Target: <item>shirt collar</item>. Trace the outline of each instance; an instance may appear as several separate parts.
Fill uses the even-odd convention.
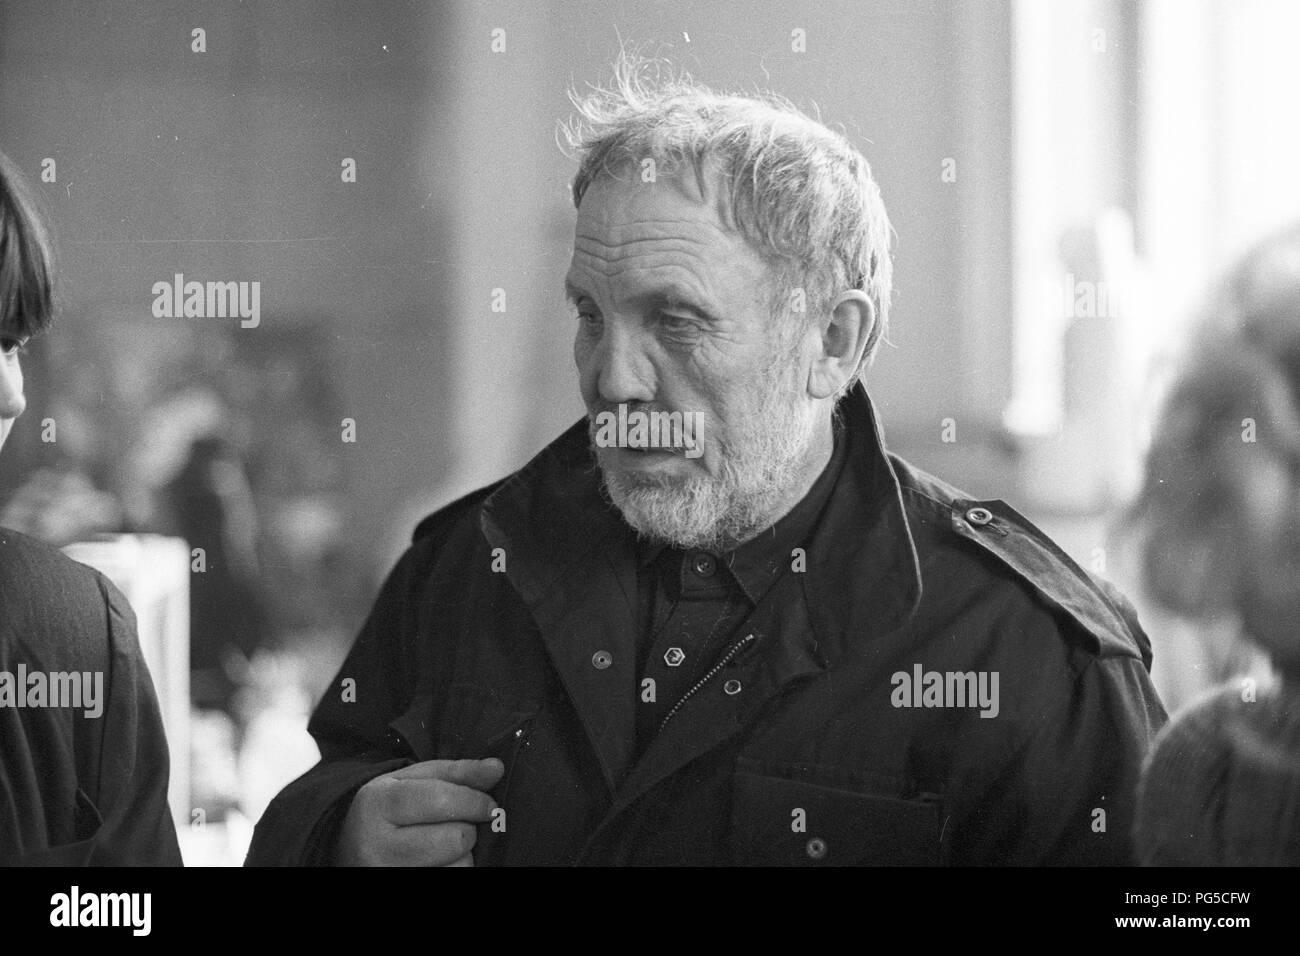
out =
[[[841,422],[836,418],[833,424],[834,434],[832,454],[827,464],[804,498],[772,526],[750,541],[722,557],[720,563],[732,573],[750,601],[756,605],[781,573],[791,567],[794,549],[801,546],[806,548],[816,523],[836,486],[847,456],[847,442]]]

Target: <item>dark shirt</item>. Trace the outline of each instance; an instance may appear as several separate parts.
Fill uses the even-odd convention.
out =
[[[796,548],[805,548],[843,469],[848,443],[837,419],[831,458],[804,498],[770,528],[722,557],[702,550],[687,550],[644,539],[636,543],[638,610],[638,678],[639,698],[636,726],[636,752],[639,757],[678,702],[713,669],[739,637],[762,600],[779,578],[797,566]]]

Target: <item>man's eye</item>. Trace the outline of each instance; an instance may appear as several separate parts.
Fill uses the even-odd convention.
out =
[[[684,331],[693,328],[696,324],[696,320],[692,317],[673,314],[672,313],[660,312],[657,317],[660,325],[671,331]]]

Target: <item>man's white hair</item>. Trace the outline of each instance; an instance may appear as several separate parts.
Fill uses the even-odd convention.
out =
[[[664,68],[663,63],[624,52],[615,64],[613,84],[570,96],[578,115],[562,127],[570,150],[580,164],[571,188],[576,207],[595,178],[642,170],[645,159],[653,159],[656,176],[692,170],[703,194],[707,174],[719,174],[728,193],[730,216],[742,235],[779,268],[772,307],[776,316],[790,316],[796,289],[803,289],[808,318],[825,314],[833,297],[848,289],[863,289],[875,305],[876,319],[854,382],[870,363],[887,330],[891,291],[890,226],[877,184],[863,155],[843,136],[800,111],[789,100],[768,91],[749,95],[720,93]]]

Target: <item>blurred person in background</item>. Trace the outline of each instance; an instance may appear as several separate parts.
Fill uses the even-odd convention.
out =
[[[100,573],[31,538],[0,527],[0,865],[180,865],[181,857],[168,802],[169,754],[152,681],[138,645],[134,614],[119,590]],[[20,355],[29,338],[47,329],[53,312],[51,243],[16,167],[0,153],[0,447],[25,407]]]
[[[1246,642],[1266,652],[1274,667],[1271,681],[1240,677],[1182,709],[1158,737],[1143,769],[1135,834],[1139,862],[1156,865],[1300,865],[1300,224],[1261,243],[1241,261],[1212,296],[1154,430],[1145,484],[1134,510],[1141,530],[1143,573],[1150,596],[1179,615],[1205,622],[1229,621]]]
[[[191,576],[190,593],[191,698],[195,707],[233,712],[232,699],[239,685],[237,671],[266,641],[265,615],[257,586],[257,521],[244,465],[227,440],[219,434],[203,434],[192,441],[183,466],[161,490],[164,518],[158,521],[158,529],[190,542],[204,543],[205,571]]]

